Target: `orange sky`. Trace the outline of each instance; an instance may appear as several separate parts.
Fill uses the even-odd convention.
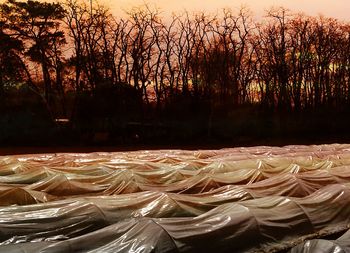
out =
[[[322,14],[328,17],[333,17],[341,20],[350,21],[350,0],[171,0],[173,1],[167,0],[93,0],[93,3],[97,1],[111,8],[114,14],[118,15],[129,9],[133,6],[139,6],[146,3],[160,7],[164,14],[167,15],[181,10],[198,11],[204,10],[210,12],[216,12],[216,11],[226,7],[234,8],[238,8],[242,5],[248,6],[257,17],[262,16],[265,10],[273,6],[283,6],[295,12],[303,12],[309,15],[314,15]],[[52,2],[59,1],[61,0],[38,0],[41,1],[47,1]],[[5,0],[0,0],[0,3],[5,2]],[[90,0],[82,0],[88,2]]]
[[[282,6],[297,12],[304,12],[310,15],[317,15],[321,13],[329,17],[334,17],[343,20],[350,21],[350,0],[175,0],[171,1],[167,0],[99,0],[104,2],[107,6],[111,7],[114,13],[117,14],[121,13],[123,9],[128,9],[132,6],[139,5],[143,3],[155,4],[161,8],[164,13],[170,13],[173,11],[180,11],[184,9],[191,10],[204,10],[212,12],[225,7],[238,8],[243,4],[248,6],[257,16],[261,16],[264,12],[264,10],[272,6]]]

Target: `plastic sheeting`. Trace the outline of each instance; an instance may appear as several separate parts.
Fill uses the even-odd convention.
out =
[[[10,156],[0,157],[0,252],[6,252],[213,252],[267,252],[290,248],[305,239],[316,238],[348,229],[350,216],[350,145],[335,144],[316,146],[259,147],[200,151],[165,150],[109,153],[74,154],[53,154]]]
[[[335,240],[315,239],[311,240],[307,240],[304,242],[294,247],[290,250],[290,253],[311,253],[315,252],[326,253],[346,253],[350,252],[350,230],[343,235],[337,239]]]
[[[259,251],[270,252],[290,247],[304,238],[330,234],[346,229],[350,221],[350,187],[342,185],[330,185],[304,198],[272,197],[267,197],[259,199],[225,204],[196,217],[160,218],[136,218],[119,220],[118,212],[106,212],[102,209],[97,210],[96,206],[77,202],[70,204],[64,209],[33,211],[27,212],[26,215],[18,214],[11,219],[5,220],[6,215],[2,210],[1,225],[2,237],[7,236],[6,241],[1,242],[8,245],[0,247],[5,252],[36,252],[81,252],[92,251],[107,252],[107,248],[112,252],[128,252],[132,249],[136,252],[164,252],[176,250],[178,252],[254,252]],[[91,242],[91,238],[103,238],[104,243]],[[27,241],[18,247],[17,243]],[[47,242],[61,240],[63,242]],[[35,247],[30,245],[35,242]]]

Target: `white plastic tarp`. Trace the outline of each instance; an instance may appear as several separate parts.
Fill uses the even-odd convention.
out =
[[[7,156],[0,157],[0,252],[212,252],[271,252],[290,248],[307,239],[316,238],[346,230],[350,225],[350,145],[335,144],[316,146],[259,147],[200,151],[167,150],[81,154],[54,154]]]

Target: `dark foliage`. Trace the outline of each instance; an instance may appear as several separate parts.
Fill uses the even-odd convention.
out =
[[[35,145],[86,144],[119,144],[124,145],[140,143],[177,145],[188,144],[220,144],[224,145],[261,144],[284,144],[291,142],[345,141],[350,137],[347,130],[350,124],[350,24],[335,19],[294,14],[283,8],[271,9],[261,22],[254,21],[247,9],[243,8],[237,12],[226,9],[216,16],[208,15],[204,13],[175,15],[164,21],[157,10],[146,6],[129,11],[127,19],[113,17],[107,9],[96,5],[92,10],[82,2],[68,0],[62,4],[33,1],[22,2],[9,0],[0,5],[0,105],[1,114],[0,139],[1,144]]]

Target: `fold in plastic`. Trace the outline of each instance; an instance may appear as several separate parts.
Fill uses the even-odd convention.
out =
[[[331,185],[320,190],[305,198],[267,197],[259,199],[221,205],[214,209],[196,217],[160,218],[138,218],[124,219],[116,222],[115,214],[104,215],[103,210],[98,210],[91,206],[76,204],[75,209],[72,203],[70,210],[65,212],[61,211],[55,214],[48,215],[41,221],[36,217],[44,212],[40,212],[18,223],[20,217],[15,217],[16,222],[11,221],[1,224],[1,230],[3,234],[17,233],[16,235],[7,239],[3,244],[25,241],[28,243],[4,245],[0,249],[4,252],[33,252],[130,252],[180,252],[240,252],[273,251],[289,248],[301,240],[313,236],[326,235],[345,230],[348,226],[350,219],[350,187],[342,185]],[[93,227],[97,225],[111,224],[102,228]],[[41,244],[37,242],[45,238]],[[25,234],[23,238],[18,235]],[[33,231],[29,235],[28,231]],[[52,242],[47,242],[51,238]]]
[[[335,240],[315,239],[311,240],[307,240],[304,242],[294,247],[290,250],[290,253],[310,253],[314,252],[327,253],[345,253],[350,252],[350,230],[347,231],[347,232],[337,239]]]
[[[0,252],[150,252],[273,252],[293,248],[292,252],[335,252],[348,251],[349,240],[347,234],[334,241],[307,239],[318,238],[348,230],[350,222],[350,145],[335,144],[318,146],[290,146],[279,148],[261,147],[200,151],[167,150],[111,153],[26,155],[0,157]]]

